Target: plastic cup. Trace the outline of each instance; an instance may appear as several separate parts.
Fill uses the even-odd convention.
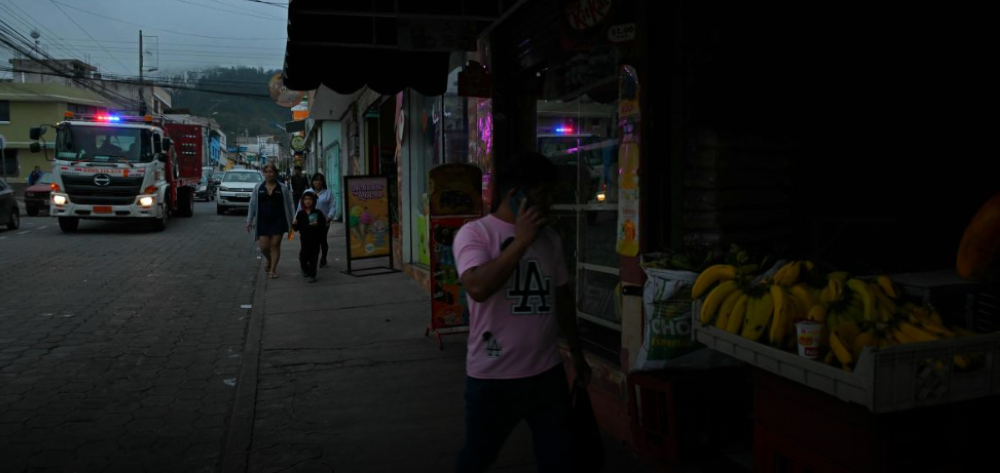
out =
[[[799,355],[814,360],[818,359],[820,354],[820,340],[822,329],[822,324],[814,321],[801,321],[796,324],[796,333]]]

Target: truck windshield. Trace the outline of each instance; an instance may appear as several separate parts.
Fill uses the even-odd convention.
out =
[[[153,158],[151,143],[151,133],[147,130],[132,128],[98,127],[82,126],[76,127],[65,124],[59,128],[56,146],[57,159],[105,162],[112,162],[124,159],[130,162],[150,162]]]

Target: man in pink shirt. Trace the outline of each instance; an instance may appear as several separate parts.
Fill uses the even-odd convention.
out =
[[[569,437],[566,426],[570,403],[569,388],[557,344],[560,330],[569,345],[579,383],[588,384],[591,371],[582,354],[577,330],[575,304],[560,238],[546,223],[557,175],[555,165],[538,153],[525,153],[515,158],[496,177],[497,195],[503,196],[491,215],[466,225],[457,233],[453,248],[461,281],[469,297],[470,325],[467,360],[466,421],[466,443],[456,462],[458,472],[482,472],[491,465],[509,434],[522,419],[528,422],[534,436],[534,450],[541,472],[566,472],[569,459]]]

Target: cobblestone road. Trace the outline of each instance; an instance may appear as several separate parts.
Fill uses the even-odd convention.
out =
[[[54,218],[26,216],[19,231],[0,230],[0,471],[218,471],[227,423],[231,411],[250,311],[241,305],[250,304],[258,263],[253,243],[243,229],[241,215],[216,216],[213,204],[197,203],[194,218],[171,220],[163,233],[151,233],[141,227],[114,222],[83,221],[78,234],[62,234]]]

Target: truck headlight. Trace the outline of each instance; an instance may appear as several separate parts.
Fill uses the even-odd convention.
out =
[[[229,188],[228,188],[224,186],[223,186],[218,189],[221,191],[229,191]]]
[[[151,207],[154,203],[155,199],[151,196],[144,196],[139,199],[139,202],[142,207]]]
[[[68,201],[67,197],[63,195],[53,195],[52,200],[55,205],[60,206],[65,205]]]

